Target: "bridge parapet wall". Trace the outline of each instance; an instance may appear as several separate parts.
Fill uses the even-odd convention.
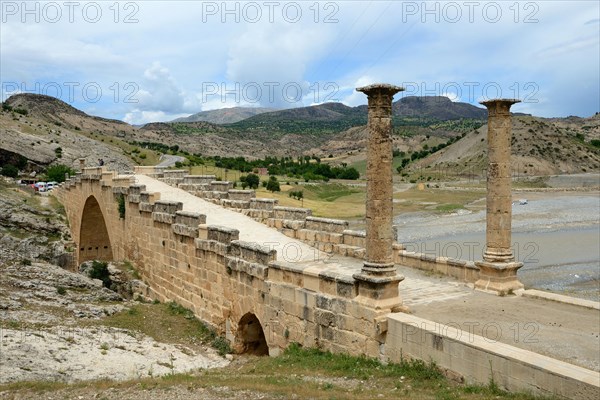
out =
[[[164,177],[164,175],[165,167],[153,166],[135,166],[133,171],[137,174],[141,174],[150,176],[156,179],[160,179],[160,178]]]
[[[277,229],[289,237],[300,240],[322,251],[360,259],[364,259],[366,242],[364,232],[348,230],[348,222],[340,220],[312,217],[312,210],[308,209],[278,206],[277,199],[255,198],[255,192],[253,198],[240,200],[236,190],[230,188],[227,193],[204,187],[189,191],[197,196],[225,207],[233,209],[269,226]],[[394,263],[414,268],[444,274],[468,282],[476,282],[479,278],[479,269],[470,261],[450,259],[443,257],[434,257],[423,253],[407,251],[400,243],[394,243]],[[163,179],[167,183],[186,190],[185,185]]]
[[[172,186],[177,187],[179,184],[184,183],[184,178],[187,174],[188,176],[188,171],[184,170],[164,170],[163,173],[163,177],[161,180],[166,183]]]

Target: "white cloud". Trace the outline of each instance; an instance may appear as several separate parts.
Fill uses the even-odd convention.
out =
[[[135,109],[130,112],[126,113],[123,121],[133,125],[140,125],[152,122],[167,121],[182,117],[187,117],[189,113],[178,114],[174,114],[166,113],[162,111],[142,111],[138,109]]]
[[[242,86],[254,85],[261,88],[260,104],[264,106],[289,107],[297,103],[309,93],[311,84],[306,79],[306,71],[310,64],[321,56],[329,42],[328,30],[320,26],[314,26],[283,24],[263,25],[248,25],[248,29],[231,43],[228,52],[227,71],[226,78],[232,84],[238,83]]]
[[[400,85],[412,82],[432,88],[439,84],[438,94],[451,94],[452,88],[443,89],[448,82],[456,82],[464,88],[456,95],[463,101],[475,101],[482,93],[469,94],[464,82],[476,82],[480,88],[488,82],[498,82],[505,97],[511,97],[515,86],[523,96],[527,82],[538,85],[540,102],[528,104],[534,114],[549,116],[560,114],[590,115],[600,107],[597,94],[600,46],[598,39],[599,2],[518,2],[518,16],[513,2],[492,2],[502,6],[502,21],[492,23],[482,15],[484,3],[477,3],[473,22],[468,20],[468,11],[462,2],[399,2],[389,1],[318,2],[319,14],[315,14],[314,2],[301,2],[303,15],[298,24],[282,20],[281,5],[276,10],[274,23],[268,22],[264,6],[262,20],[253,24],[242,18],[237,24],[230,16],[224,24],[218,14],[205,21],[202,11],[207,2],[137,2],[136,24],[122,23],[127,11],[120,2],[120,23],[113,22],[112,2],[101,3],[104,17],[99,23],[86,23],[76,14],[76,23],[22,23],[15,17],[0,25],[0,35],[2,83],[25,82],[29,88],[37,82],[98,82],[109,97],[112,84],[134,82],[138,87],[136,104],[107,102],[93,105],[99,115],[115,118],[146,119],[238,105],[258,105],[248,92],[228,96],[219,85],[226,84],[225,92],[238,83],[243,86],[255,82],[262,88],[259,105],[291,107],[329,101],[332,91],[323,89],[323,83],[334,82],[340,88],[333,97],[349,105],[366,104],[366,96],[354,91],[355,87],[378,81]],[[452,24],[443,8],[452,3],[462,6],[461,20]],[[282,88],[289,83],[288,101],[300,87],[300,102],[288,102]],[[216,83],[219,88],[212,97],[206,97],[206,83]],[[438,15],[423,14],[422,7],[439,7]],[[409,13],[408,6],[418,6],[417,14]],[[526,16],[532,16],[538,22],[524,23]],[[77,101],[73,105],[82,109],[87,105]],[[338,22],[324,23],[326,16]],[[580,92],[571,94],[575,85]]]
[[[189,93],[182,89],[171,73],[169,69],[161,65],[161,62],[153,62],[149,68],[145,69],[141,78],[136,82],[139,82],[138,90],[132,96],[136,103],[134,103],[134,109],[126,113],[124,119],[127,122],[137,124],[160,121],[164,121],[184,116],[200,111],[201,105],[197,95],[193,93]]]
[[[441,93],[440,95],[448,98],[453,102],[460,102],[461,99],[460,98],[457,93],[451,92],[444,92],[446,93]]]
[[[341,100],[342,103],[349,106],[358,106],[356,105],[366,104],[367,98],[365,94],[361,92],[356,91],[356,88],[366,86],[375,83],[381,82],[382,81],[371,76],[361,76],[353,84],[345,86],[339,90],[341,91],[339,92],[347,94]]]

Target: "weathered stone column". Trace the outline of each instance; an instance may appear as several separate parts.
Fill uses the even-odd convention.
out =
[[[85,160],[86,162],[85,158],[79,158],[78,160],[79,162],[80,172],[82,172],[82,174],[85,167]]]
[[[396,308],[402,303],[398,291],[398,283],[404,278],[397,273],[394,263],[393,250],[394,235],[392,226],[393,216],[393,184],[392,180],[393,172],[392,167],[393,149],[391,116],[393,95],[405,89],[387,84],[375,84],[355,89],[368,95],[368,132],[367,166],[366,237],[366,257],[360,274],[356,274],[355,279],[359,280],[359,295],[378,302],[377,306]]]
[[[516,271],[524,264],[515,261],[511,245],[512,198],[511,189],[511,137],[512,125],[510,111],[510,106],[521,101],[513,99],[493,99],[481,103],[488,108],[488,157],[486,215],[486,246],[482,261],[476,263],[480,270],[480,278],[475,284],[476,288],[495,292],[499,294],[504,294],[524,287],[517,279]]]

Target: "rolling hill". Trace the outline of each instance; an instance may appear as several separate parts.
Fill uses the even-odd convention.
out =
[[[242,156],[250,158],[263,158],[267,156],[297,156],[315,154],[329,162],[351,164],[366,159],[367,106],[349,107],[339,103],[327,103],[316,106],[265,112],[231,124],[217,124],[205,121],[154,123],[138,128],[122,122],[88,115],[55,98],[31,94],[20,94],[9,97],[0,113],[0,163],[22,156],[41,166],[57,163],[76,165],[77,158],[84,158],[93,166],[102,157],[108,166],[122,171],[131,169],[134,164],[150,165],[158,161],[158,154],[150,144],[157,144],[204,156]],[[424,98],[405,97],[393,103],[394,147],[404,157],[447,146],[433,154],[420,156],[408,165],[407,170],[450,168],[460,174],[484,168],[486,156],[486,110],[468,104],[451,102],[444,97]],[[575,117],[546,119],[523,115],[514,115],[513,145],[514,163],[523,174],[600,171],[600,151],[591,141],[600,139],[600,115],[588,118]]]
[[[198,121],[208,122],[216,124],[225,124],[238,122],[253,116],[268,112],[275,111],[277,109],[256,107],[232,107],[198,112],[187,117],[178,118],[169,122],[200,122]]]
[[[592,144],[592,140],[600,140],[600,113],[590,118],[580,118],[576,117],[547,119],[529,116],[513,116],[513,122],[511,147],[512,155],[511,159],[513,173],[525,176],[589,172],[600,172],[600,148]],[[487,164],[487,124],[468,133],[462,139],[414,164],[412,168],[426,171],[447,170],[463,175],[472,174],[481,174]]]

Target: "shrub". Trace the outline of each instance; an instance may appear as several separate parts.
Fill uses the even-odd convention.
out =
[[[19,172],[18,168],[13,165],[9,164],[3,166],[1,171],[1,175],[8,177],[15,178],[18,176]]]
[[[105,288],[110,288],[112,281],[108,270],[108,266],[107,262],[102,262],[94,260],[92,263],[92,267],[89,273],[90,278],[94,279],[98,279],[102,281]]]
[[[118,207],[119,217],[124,220],[126,212],[125,197],[123,194],[120,194],[117,198]]]
[[[299,191],[290,191],[289,193],[289,197],[295,198],[295,199],[299,200],[303,199],[303,191],[301,190],[297,190]]]
[[[279,182],[275,176],[271,176],[269,179],[269,180],[266,185],[267,190],[272,191],[270,192],[281,191]]]
[[[219,355],[224,356],[224,355],[232,353],[232,349],[227,339],[221,336],[216,336],[212,341],[211,343],[212,347],[216,349],[217,350]]]
[[[69,174],[69,176],[75,175],[75,171],[71,168],[65,165],[60,164],[49,167],[46,173],[47,179],[48,181],[65,182],[65,174]]]
[[[257,189],[260,183],[260,179],[258,175],[251,173],[246,176],[244,176],[240,177],[240,181],[242,182],[242,186],[246,182],[246,186],[251,188],[252,189]]]

